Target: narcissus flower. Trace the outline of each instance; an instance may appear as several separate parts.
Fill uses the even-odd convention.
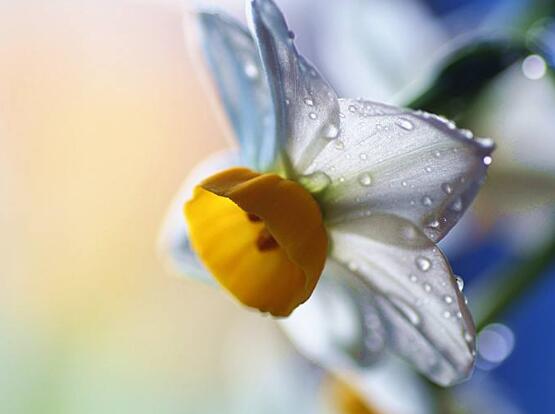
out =
[[[211,276],[242,304],[283,318],[296,310],[287,331],[294,336],[308,334],[306,320],[309,328],[332,323],[334,307],[321,306],[323,297],[346,299],[355,311],[347,323],[356,324],[363,340],[356,346],[343,347],[334,334],[327,345],[359,364],[385,343],[437,383],[445,385],[463,380],[472,370],[475,352],[475,329],[462,292],[461,282],[452,274],[449,264],[435,243],[443,238],[470,205],[491,162],[492,141],[476,139],[443,117],[363,100],[340,99],[313,66],[298,53],[283,16],[272,0],[248,0],[249,32],[224,15],[206,12],[198,14],[206,59],[214,77],[224,107],[239,142],[239,151],[220,155],[199,166],[180,193],[162,234],[163,248],[168,248],[187,274],[207,279]],[[318,283],[317,296],[309,300]],[[183,202],[186,224],[182,216]]]

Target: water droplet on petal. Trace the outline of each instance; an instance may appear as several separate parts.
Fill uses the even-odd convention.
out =
[[[418,269],[424,272],[426,272],[430,269],[432,265],[431,261],[427,258],[423,256],[418,256],[415,262]]]
[[[442,190],[448,195],[453,193],[453,189],[451,185],[448,183],[443,183],[441,186]]]
[[[438,150],[437,149],[434,153],[434,155],[436,158],[440,158],[441,156],[441,152]]]
[[[309,192],[313,193],[317,193],[322,191],[326,189],[331,183],[331,179],[328,175],[321,171],[317,171],[317,172],[307,175],[300,177],[299,180],[300,184],[304,186]]]
[[[437,220],[436,219],[432,219],[428,224],[428,227],[436,229],[440,227],[440,222]]]
[[[304,102],[307,106],[312,106],[314,105],[314,101],[310,98],[306,98],[305,97]]]
[[[402,181],[401,185],[403,186],[401,187],[407,187],[408,185],[409,184],[405,181]]]
[[[252,63],[247,63],[244,68],[245,73],[247,76],[248,77],[252,79],[256,79],[259,75],[259,71],[256,65]]]
[[[415,275],[411,274],[409,277],[410,281],[414,283],[417,283],[418,281],[418,277]]]
[[[465,129],[461,129],[460,132],[464,137],[468,139],[472,139],[474,136],[474,135],[471,130]]]
[[[368,159],[368,155],[365,153],[360,153],[359,156],[360,159],[363,160],[363,161]]]
[[[422,204],[427,207],[431,206],[433,202],[431,198],[428,196],[424,196],[421,201],[422,201]]]
[[[491,156],[485,156],[483,159],[483,161],[484,165],[488,166],[491,165],[491,164],[493,160]]]
[[[429,283],[425,283],[423,286],[425,291],[427,292],[431,292],[432,288],[430,284]]]
[[[341,150],[343,150],[345,147],[344,142],[341,140],[337,140],[334,145],[336,149]]]
[[[469,332],[465,332],[464,335],[464,339],[469,343],[473,342],[474,338]]]
[[[402,129],[407,130],[405,131],[410,131],[414,129],[414,123],[409,120],[405,118],[400,118],[394,123]]]
[[[455,277],[455,279],[457,284],[458,290],[462,292],[464,288],[464,282],[462,278],[458,276]]]
[[[486,148],[490,148],[494,147],[495,143],[494,143],[493,139],[489,138],[477,138],[476,141],[481,145]]]
[[[463,209],[463,203],[461,198],[459,197],[451,204],[450,209],[456,212],[461,212]]]
[[[330,124],[325,128],[324,133],[324,137],[327,139],[332,140],[337,138],[339,134],[339,130],[337,126],[333,124]]]
[[[368,173],[363,173],[359,175],[358,179],[359,183],[363,186],[370,186],[372,183],[372,178],[370,174]]]
[[[451,312],[449,311],[444,311],[443,313],[443,317],[447,319],[449,319],[451,316]]]
[[[431,173],[432,172],[432,168],[430,166],[426,166],[428,167],[425,167],[425,171],[428,173]]]
[[[453,303],[453,298],[451,296],[447,295],[445,295],[443,299],[444,299],[445,303],[449,304]]]
[[[313,112],[310,112],[309,114],[309,118],[313,120],[316,120],[317,118],[317,114]]]
[[[355,113],[357,111],[357,107],[354,105],[350,105],[348,108],[349,111],[353,113]]]

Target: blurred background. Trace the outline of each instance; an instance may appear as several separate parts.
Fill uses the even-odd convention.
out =
[[[296,353],[272,320],[238,307],[215,289],[175,275],[155,249],[160,226],[174,193],[192,167],[209,154],[229,146],[231,132],[206,84],[192,28],[191,9],[198,4],[216,6],[243,20],[243,0],[185,2],[176,0],[45,1],[0,1],[0,322],[0,413],[261,413],[352,412],[419,413],[417,403],[389,408],[382,395],[406,392],[405,374],[387,376],[379,393],[361,389],[367,408],[347,403],[323,371]],[[524,0],[390,0],[277,0],[296,34],[300,51],[312,60],[342,96],[357,97],[426,109],[447,115],[478,134],[494,138],[498,146],[490,177],[474,208],[443,244],[456,273],[464,277],[470,302],[483,329],[477,370],[471,381],[453,390],[449,397],[460,413],[555,413],[555,265],[554,232],[555,180],[555,12],[551,2]],[[434,391],[421,390],[421,379],[411,378],[415,390],[425,400],[434,400]],[[509,298],[499,311],[489,305],[496,294]]]

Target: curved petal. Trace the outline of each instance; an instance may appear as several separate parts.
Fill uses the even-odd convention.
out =
[[[200,12],[198,16],[203,45],[203,52],[216,84],[223,105],[240,145],[242,163],[260,171],[270,168],[275,160],[276,143],[274,137],[275,123],[273,105],[269,88],[262,69],[256,46],[249,32],[233,19],[216,13]]]
[[[352,277],[349,271],[333,260],[328,260],[323,274],[309,301],[299,307],[287,318],[279,321],[280,325],[293,343],[303,354],[320,365],[333,372],[369,365],[381,355],[385,344],[385,334],[378,311],[367,292],[363,283]]]
[[[475,356],[475,328],[458,283],[441,251],[414,225],[397,217],[378,214],[334,225],[329,229],[333,248],[331,256],[360,281],[365,285],[368,296],[372,296],[381,313],[390,347],[413,364],[421,372],[440,385],[448,385],[465,380],[473,368]]]
[[[337,137],[339,122],[339,110],[336,94],[311,64],[298,53],[294,45],[292,32],[288,30],[284,17],[272,0],[251,0],[248,15],[252,33],[260,52],[263,67],[269,83],[276,116],[276,139],[283,150],[282,154],[285,168],[288,175],[294,177],[296,171],[305,169],[317,153],[329,143],[329,139]]]
[[[183,204],[192,197],[194,187],[204,179],[221,170],[240,165],[238,150],[228,150],[214,154],[196,166],[191,172],[184,182],[174,198],[167,213],[158,238],[158,249],[163,259],[167,262],[168,266],[180,274],[207,282],[214,283],[212,276],[204,268],[191,248],[188,231],[183,213]]]
[[[473,139],[470,131],[458,130],[453,123],[435,115],[365,101],[345,100],[339,100],[342,115],[340,136],[330,145],[317,155],[304,174],[325,173],[331,183],[320,199],[327,221],[340,222],[372,212],[391,214],[410,220],[421,228],[433,240],[438,241],[452,228],[473,200],[485,176],[487,167],[491,162],[490,155],[494,147],[490,139]]]

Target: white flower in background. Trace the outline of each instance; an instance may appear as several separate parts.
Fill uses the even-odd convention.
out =
[[[212,13],[199,13],[205,55],[241,149],[202,164],[185,185],[169,215],[162,237],[162,247],[171,252],[186,274],[207,278],[208,272],[241,303],[278,316],[286,316],[309,298],[318,283],[314,297],[296,310],[291,318],[283,321],[287,331],[306,353],[331,370],[364,366],[387,345],[438,384],[449,385],[465,379],[472,370],[475,356],[475,330],[462,293],[462,288],[435,242],[441,240],[460,218],[476,194],[491,161],[492,143],[473,138],[442,117],[362,100],[340,99],[313,67],[297,51],[282,14],[271,0],[254,0],[247,3],[251,34],[226,16]],[[188,229],[180,215],[184,202]],[[312,344],[306,339],[317,333],[319,339]]]

